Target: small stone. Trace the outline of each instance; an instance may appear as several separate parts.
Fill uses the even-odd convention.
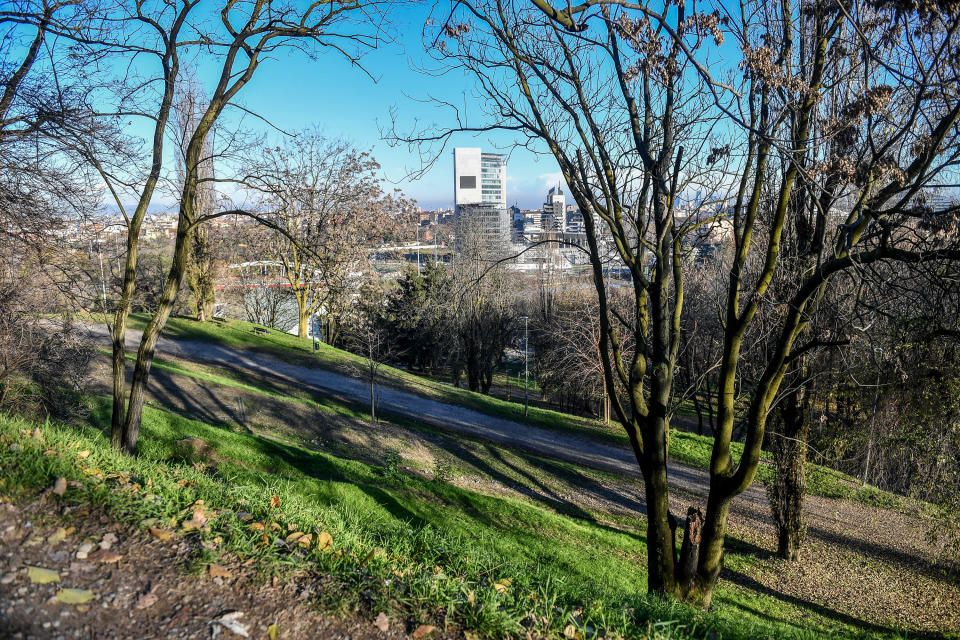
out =
[[[76,558],[80,560],[87,559],[90,553],[96,549],[96,545],[92,543],[82,543],[76,553]]]
[[[3,575],[0,579],[0,585],[4,585],[9,584],[15,580],[16,574],[12,572]]]
[[[116,534],[112,533],[106,533],[102,538],[100,543],[100,547],[105,550],[109,550],[118,540]]]

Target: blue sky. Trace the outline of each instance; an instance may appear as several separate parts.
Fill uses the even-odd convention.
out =
[[[470,81],[464,75],[433,77],[411,69],[426,61],[420,35],[431,7],[417,4],[392,14],[398,40],[367,54],[362,60],[374,80],[331,50],[323,52],[316,61],[296,53],[264,63],[251,83],[243,89],[239,102],[288,132],[316,125],[329,137],[343,137],[363,149],[371,149],[383,168],[385,177],[427,208],[453,206],[452,146],[478,146],[494,152],[493,143],[507,146],[512,139],[507,135],[458,135],[438,162],[419,180],[406,179],[409,173],[420,168],[420,157],[405,146],[391,147],[381,139],[381,128],[389,126],[391,109],[395,109],[399,131],[410,129],[416,122],[444,124],[445,113],[435,106],[416,101],[430,95],[467,106],[469,112],[476,101]],[[519,148],[514,150],[508,163],[507,199],[509,203],[519,202],[521,207],[540,207],[547,189],[559,179],[559,169],[554,159]]]

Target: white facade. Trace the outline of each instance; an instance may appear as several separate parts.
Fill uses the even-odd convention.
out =
[[[511,217],[506,202],[506,158],[500,154],[483,153],[480,148],[454,148],[455,198],[455,212],[457,217],[481,235],[489,253],[499,253],[505,250],[511,239]]]
[[[455,202],[457,206],[469,204],[487,204],[501,208],[506,208],[506,161],[504,156],[500,154],[483,153],[480,148],[454,148]]]

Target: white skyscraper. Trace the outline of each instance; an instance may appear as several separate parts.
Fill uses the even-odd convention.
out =
[[[511,238],[510,225],[510,216],[506,201],[506,159],[502,154],[483,153],[480,148],[454,148],[455,197],[455,215],[467,222],[481,234],[489,248],[500,251],[507,246]]]

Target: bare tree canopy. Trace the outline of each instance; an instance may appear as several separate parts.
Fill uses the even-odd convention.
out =
[[[455,131],[513,130],[522,144],[552,154],[583,216],[599,300],[600,350],[607,387],[625,389],[613,399],[613,411],[626,430],[644,478],[648,507],[649,588],[708,606],[721,568],[729,502],[754,481],[768,418],[788,371],[801,357],[831,342],[812,333],[811,322],[834,276],[881,262],[923,263],[960,258],[956,240],[957,207],[934,206],[939,187],[954,181],[959,148],[960,88],[957,60],[960,9],[954,5],[806,2],[718,4],[639,3],[604,0],[554,6],[543,0],[522,4],[488,1],[454,2],[442,23],[428,27],[425,41],[442,66],[472,75],[481,96],[481,114],[454,112],[456,122],[474,125],[416,131],[396,137],[437,155]],[[711,489],[703,515],[691,513],[682,549],[677,550],[676,523],[668,505],[667,456],[679,349],[684,340],[684,285],[691,263],[688,249],[704,230],[720,230],[729,238],[720,316],[724,333],[716,376],[716,423],[711,465]],[[750,389],[743,421],[744,453],[738,460],[731,455],[741,357],[762,318],[770,342]],[[611,249],[631,277],[635,314],[625,318],[610,307],[602,257]],[[630,330],[632,350],[624,349],[623,326]]]

